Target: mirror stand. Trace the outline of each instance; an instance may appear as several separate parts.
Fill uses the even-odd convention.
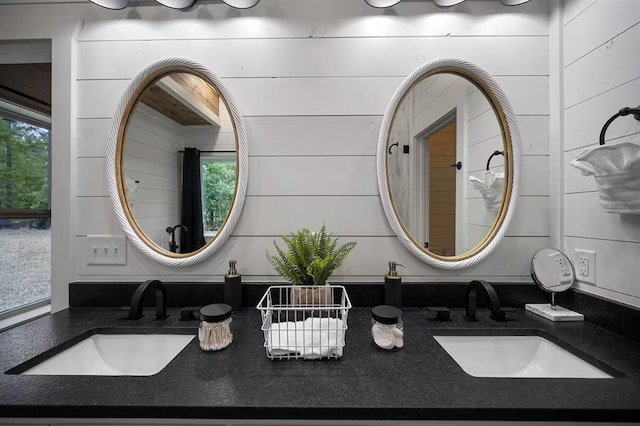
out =
[[[555,322],[560,321],[584,321],[584,315],[555,304],[555,294],[561,292],[568,290],[575,280],[575,275],[573,266],[567,256],[558,250],[550,249],[540,249],[534,254],[531,264],[531,276],[535,283],[542,289],[547,292],[551,293],[551,304],[525,304],[526,310],[531,312],[544,318]]]

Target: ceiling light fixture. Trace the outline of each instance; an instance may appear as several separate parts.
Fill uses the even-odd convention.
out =
[[[181,10],[186,9],[191,7],[195,4],[196,0],[155,0],[159,3],[167,7]]]
[[[531,0],[500,0],[500,3],[507,6],[514,6],[523,4],[528,2]]]
[[[162,5],[173,9],[184,10],[188,10],[196,4],[197,0],[156,0],[156,2]],[[129,0],[89,0],[90,2],[102,7],[113,10],[120,10],[125,8],[128,6]],[[252,7],[259,3],[260,0],[220,0],[224,3],[231,7],[239,9],[247,9]],[[141,6],[150,5],[153,3],[145,3],[137,1],[132,4],[132,6]],[[212,3],[214,0],[201,0],[202,3]],[[399,2],[401,0],[395,0],[395,2]]]
[[[364,0],[368,5],[377,8],[386,8],[391,7],[399,3],[400,3],[401,0]]]
[[[247,9],[252,7],[256,5],[259,1],[260,0],[222,0],[224,3],[232,7],[239,9]]]
[[[128,0],[89,0],[93,3],[99,6],[109,9],[116,10],[120,10],[126,8],[128,4]]]
[[[448,7],[456,5],[463,2],[465,0],[432,0],[432,2],[436,5],[440,7]]]

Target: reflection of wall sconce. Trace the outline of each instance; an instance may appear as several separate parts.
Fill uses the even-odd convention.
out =
[[[490,169],[490,165],[491,161],[494,156],[500,155],[504,156],[504,151],[501,151],[497,150],[493,152],[488,159],[486,165],[486,169],[487,171]]]
[[[197,0],[155,0],[160,4],[173,9],[186,10],[194,6]],[[91,2],[102,7],[113,10],[120,10],[125,8],[128,6],[129,0],[88,0]],[[260,0],[220,0],[230,6],[239,9],[246,9],[255,6]],[[141,6],[147,4],[140,4],[136,2],[135,6]],[[211,2],[211,0],[199,0],[202,2]]]
[[[364,0],[367,4],[373,7],[380,8],[386,8],[391,7],[399,3],[402,0]],[[456,5],[461,3],[465,0],[431,0],[436,6],[443,7],[448,7]],[[513,6],[520,5],[526,3],[531,0],[500,0],[500,3],[507,6]]]

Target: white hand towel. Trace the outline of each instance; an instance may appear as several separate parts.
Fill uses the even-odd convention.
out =
[[[273,323],[267,337],[267,346],[271,355],[276,356],[291,354],[299,354],[308,359],[316,359],[324,357],[342,357],[344,342],[344,328],[342,319],[332,318],[309,318],[304,321]]]
[[[497,212],[500,208],[502,204],[502,200],[504,184],[504,172],[495,172],[492,170],[482,172],[480,178],[473,176],[469,176],[470,183],[480,192],[483,197],[487,211],[493,212]]]
[[[627,142],[614,145],[600,145],[582,150],[570,164],[580,170],[584,176],[593,175],[599,190],[600,203],[607,212],[634,214],[640,213],[640,144]]]

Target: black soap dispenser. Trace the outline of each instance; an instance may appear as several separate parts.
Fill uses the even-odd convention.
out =
[[[401,277],[397,274],[396,270],[397,266],[407,267],[405,265],[397,263],[396,261],[389,261],[389,270],[385,277],[385,296],[384,300],[386,305],[394,306],[398,308],[402,308]]]
[[[224,298],[225,303],[231,307],[233,313],[239,312],[242,309],[241,276],[237,271],[236,260],[229,260],[229,272],[225,275]]]

